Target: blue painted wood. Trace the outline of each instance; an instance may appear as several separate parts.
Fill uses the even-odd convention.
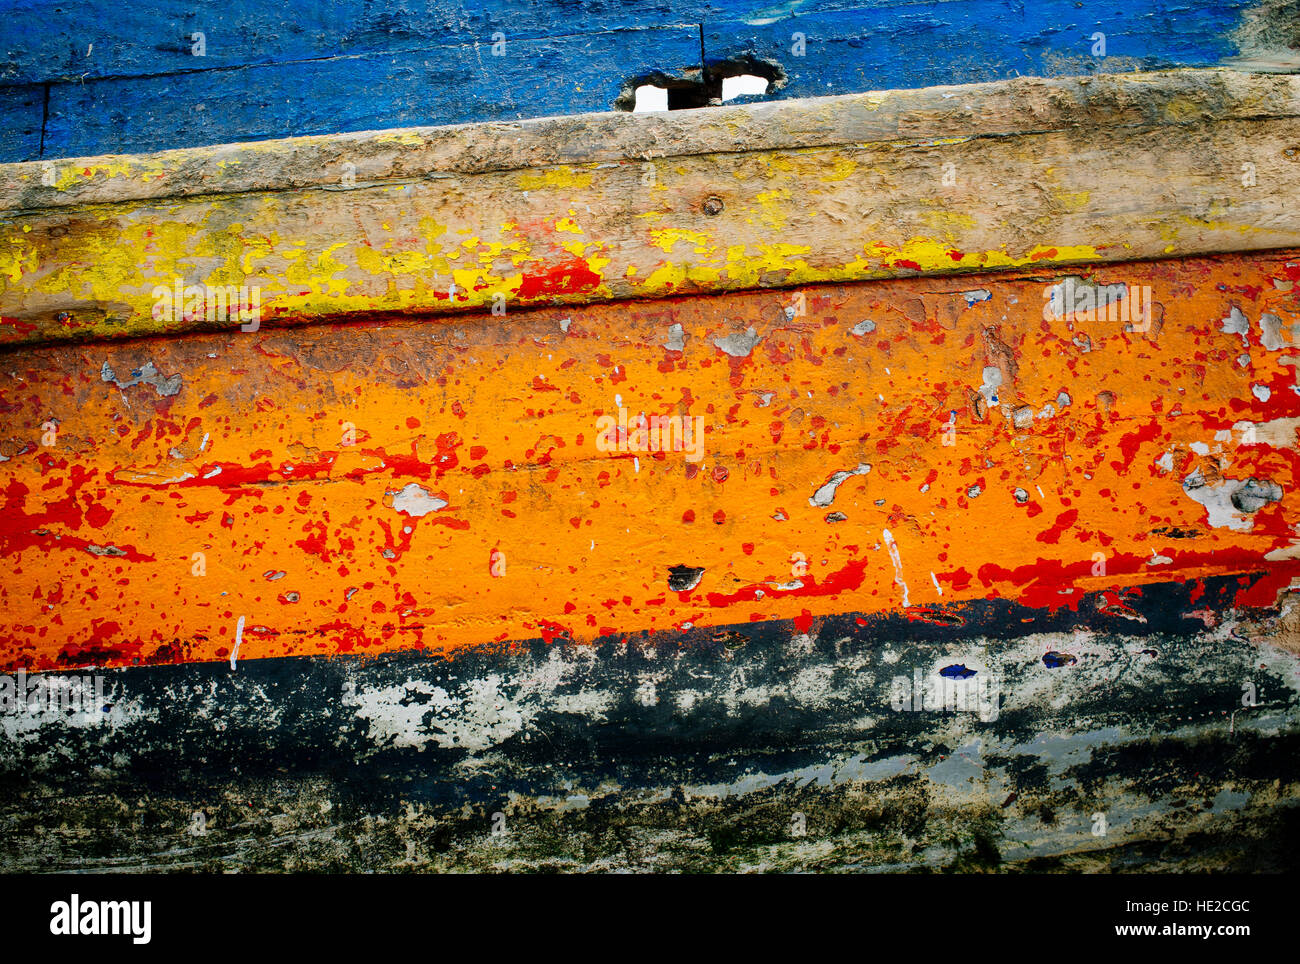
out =
[[[770,96],[795,97],[988,80],[1010,76],[1213,65],[1238,52],[1230,37],[1255,0],[887,0],[707,0],[333,0],[169,0],[136,5],[94,0],[13,0],[9,16],[0,20],[0,95],[7,131],[0,139],[0,161],[159,149],[292,135],[608,110],[625,80],[657,71],[672,73],[749,54],[778,63],[790,82]],[[41,153],[40,109],[50,82],[49,114]],[[506,38],[506,57],[492,57],[492,35],[499,30]],[[191,54],[193,32],[205,35],[205,57]],[[1106,56],[1093,57],[1094,33],[1106,34]],[[793,51],[795,33],[805,38],[802,56]]]
[[[504,56],[493,56],[489,48],[463,45],[400,53],[185,73],[162,78],[120,78],[52,86],[44,154],[53,157],[132,152],[289,136],[518,118],[607,110],[617,96],[624,78],[659,68],[699,64],[699,29],[677,27],[509,42]]]
[[[715,63],[746,54],[781,64],[788,76],[787,85],[772,95],[778,98],[819,96],[847,92],[987,81],[1015,76],[1049,76],[1181,66],[1212,66],[1238,52],[1229,35],[1252,2],[1245,0],[1190,5],[1183,0],[1106,0],[1084,4],[1071,0],[1036,0],[1031,5],[1014,0],[950,0],[919,6],[875,7],[800,14],[765,24],[738,20],[704,25],[706,61]],[[1105,34],[1105,56],[1093,55],[1096,33]],[[797,34],[803,36],[804,54],[796,55]]]
[[[28,85],[23,87],[0,87],[0,161],[9,162],[36,160],[41,156],[40,151],[45,92],[43,85]]]
[[[377,53],[390,53],[469,43],[491,44],[498,30],[510,41],[687,23],[699,26],[704,8],[677,0],[427,0],[296,0],[156,0],[138,4],[121,4],[104,0],[15,0],[10,15],[0,21],[0,84],[150,75]],[[203,56],[195,56],[194,33],[204,34]],[[686,19],[673,19],[680,10]]]
[[[489,45],[498,30],[510,40],[679,24],[703,24],[715,40],[751,38],[774,50],[796,29],[815,31],[823,43],[860,41],[864,34],[897,37],[910,54],[895,66],[907,71],[909,61],[939,65],[950,55],[988,54],[990,64],[1002,64],[1021,45],[1038,41],[1054,49],[1073,46],[1053,42],[1073,29],[1104,30],[1130,55],[1168,56],[1168,62],[1214,62],[1228,52],[1227,34],[1256,0],[1217,2],[1033,0],[876,0],[705,0],[393,0],[379,5],[371,0],[297,0],[290,9],[280,0],[159,0],[137,5],[95,0],[16,0],[0,24],[0,84],[159,74],[407,50],[476,42]],[[204,33],[204,56],[194,56],[193,34]],[[927,40],[942,34],[945,45],[934,49]]]

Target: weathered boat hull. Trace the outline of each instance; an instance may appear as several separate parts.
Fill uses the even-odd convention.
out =
[[[1296,80],[1216,72],[996,85],[699,114],[700,119],[596,118],[517,125],[506,149],[497,128],[413,132],[67,164],[52,187],[35,164],[0,170],[7,196],[0,543],[11,574],[0,588],[0,693],[3,865],[17,869],[1283,869],[1296,857],[1298,675],[1295,327],[1300,318],[1300,221],[1291,206]],[[775,140],[732,157],[725,129],[736,118],[758,119]],[[209,290],[254,287],[262,315],[210,311]],[[334,148],[363,176],[343,185],[314,162]],[[1108,132],[1088,161],[1073,160],[1083,119]],[[1253,132],[1252,181],[1230,150],[1206,156]],[[1138,149],[1145,159],[1119,180],[1105,166]],[[651,162],[636,155],[659,132],[669,147]],[[969,114],[957,144],[936,137]],[[1028,198],[1011,211],[1004,185]]]

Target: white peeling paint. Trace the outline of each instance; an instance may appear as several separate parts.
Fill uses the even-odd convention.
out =
[[[827,507],[833,503],[838,487],[851,476],[864,476],[870,472],[871,466],[867,463],[860,463],[855,469],[835,472],[809,499],[810,506],[817,507]]]
[[[431,512],[437,511],[447,506],[448,502],[436,496],[417,483],[410,483],[398,492],[389,491],[388,495],[392,496],[392,508],[399,512],[415,517],[421,517]]]

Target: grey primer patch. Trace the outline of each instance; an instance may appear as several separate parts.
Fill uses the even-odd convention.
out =
[[[967,497],[972,499],[976,498],[982,493],[982,489],[980,485],[976,484],[967,489]]]
[[[991,300],[991,292],[986,289],[976,289],[974,290],[962,292],[964,298],[968,307],[972,306],[980,302]]]
[[[1089,311],[1098,311],[1125,298],[1127,294],[1127,285],[1120,283],[1105,285],[1099,285],[1078,276],[1069,276],[1049,288],[1049,302],[1052,313],[1058,320],[1076,312]]]
[[[92,544],[85,547],[87,551],[98,556],[104,556],[123,557],[127,555],[127,552],[115,546],[101,546]]]
[[[399,512],[415,517],[420,517],[434,511],[440,510],[448,505],[446,501],[434,495],[417,483],[409,483],[399,492],[388,491],[393,497],[392,507]]]
[[[1029,496],[1028,492],[1022,488],[1016,488],[1013,493],[1016,503],[1023,504],[1027,503]]]
[[[847,516],[841,512],[835,511],[825,515],[825,521],[828,523],[837,523],[847,520]]]
[[[1232,503],[1237,510],[1246,514],[1252,514],[1270,503],[1279,501],[1282,497],[1283,491],[1279,485],[1269,480],[1259,481],[1253,478],[1249,478],[1237,488],[1231,497]]]
[[[1248,344],[1249,321],[1241,310],[1234,306],[1231,310],[1229,316],[1221,320],[1221,329],[1224,333],[1241,335],[1244,344]]]
[[[872,467],[866,463],[860,463],[856,469],[845,471],[837,471],[821,486],[817,490],[809,500],[810,507],[827,507],[833,503],[838,486],[853,475],[866,475]]]
[[[669,568],[669,576],[668,583],[670,591],[681,592],[690,591],[698,585],[705,571],[704,567],[693,567],[682,565],[677,565]]]
[[[1275,351],[1285,347],[1286,341],[1281,337],[1282,323],[1280,317],[1270,313],[1261,314],[1260,324],[1262,335],[1261,341],[1266,350]]]
[[[182,376],[178,373],[165,379],[157,369],[153,362],[149,361],[139,369],[131,372],[131,381],[122,382],[107,362],[103,363],[101,370],[102,381],[116,384],[120,389],[129,388],[138,384],[145,384],[154,387],[159,396],[176,396],[182,385]]]
[[[723,336],[713,339],[713,344],[725,353],[733,357],[744,357],[749,355],[753,349],[762,339],[751,325],[745,332]]]
[[[1021,406],[1012,411],[1012,421],[1016,428],[1025,428],[1031,425],[1033,420],[1033,409],[1029,406]]]
[[[1251,519],[1241,517],[1251,515],[1268,504],[1279,501],[1284,493],[1280,485],[1269,480],[1260,481],[1252,477],[1245,480],[1226,479],[1219,485],[1207,485],[1201,473],[1197,472],[1183,480],[1183,489],[1188,496],[1206,508],[1208,523],[1213,526],[1224,527],[1237,531],[1247,531],[1254,525]]]
[[[281,571],[269,570],[262,575],[271,582],[282,578],[286,575],[285,571]]]
[[[1062,409],[1070,405],[1072,400],[1068,393],[1064,391],[1058,392],[1057,401],[1057,405],[1058,409]]]
[[[860,336],[876,331],[876,326],[873,320],[864,320],[855,325],[851,330],[851,334]]]
[[[674,351],[683,351],[685,339],[684,330],[682,325],[680,323],[672,325],[669,329],[668,338],[662,343],[665,348]]]

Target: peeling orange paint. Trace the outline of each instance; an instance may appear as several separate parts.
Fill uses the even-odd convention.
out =
[[[1300,320],[1300,253],[1098,266],[1089,281],[1151,288],[1155,316],[1144,334],[1111,320],[1045,319],[1046,294],[1062,270],[875,282],[479,315],[9,349],[0,384],[0,547],[9,573],[0,589],[0,664],[37,667],[228,658],[240,616],[245,622],[239,657],[456,648],[490,640],[575,637],[905,608],[925,620],[952,602],[1003,595],[1048,608],[1070,606],[1086,591],[1241,572],[1244,604],[1262,604],[1300,572],[1296,546],[1295,350],[1289,329]],[[695,464],[680,447],[651,451],[640,416],[702,417],[705,457]],[[539,294],[592,284],[577,262],[534,280]],[[691,590],[669,589],[671,566],[705,570]],[[617,422],[598,445],[600,419]]]

